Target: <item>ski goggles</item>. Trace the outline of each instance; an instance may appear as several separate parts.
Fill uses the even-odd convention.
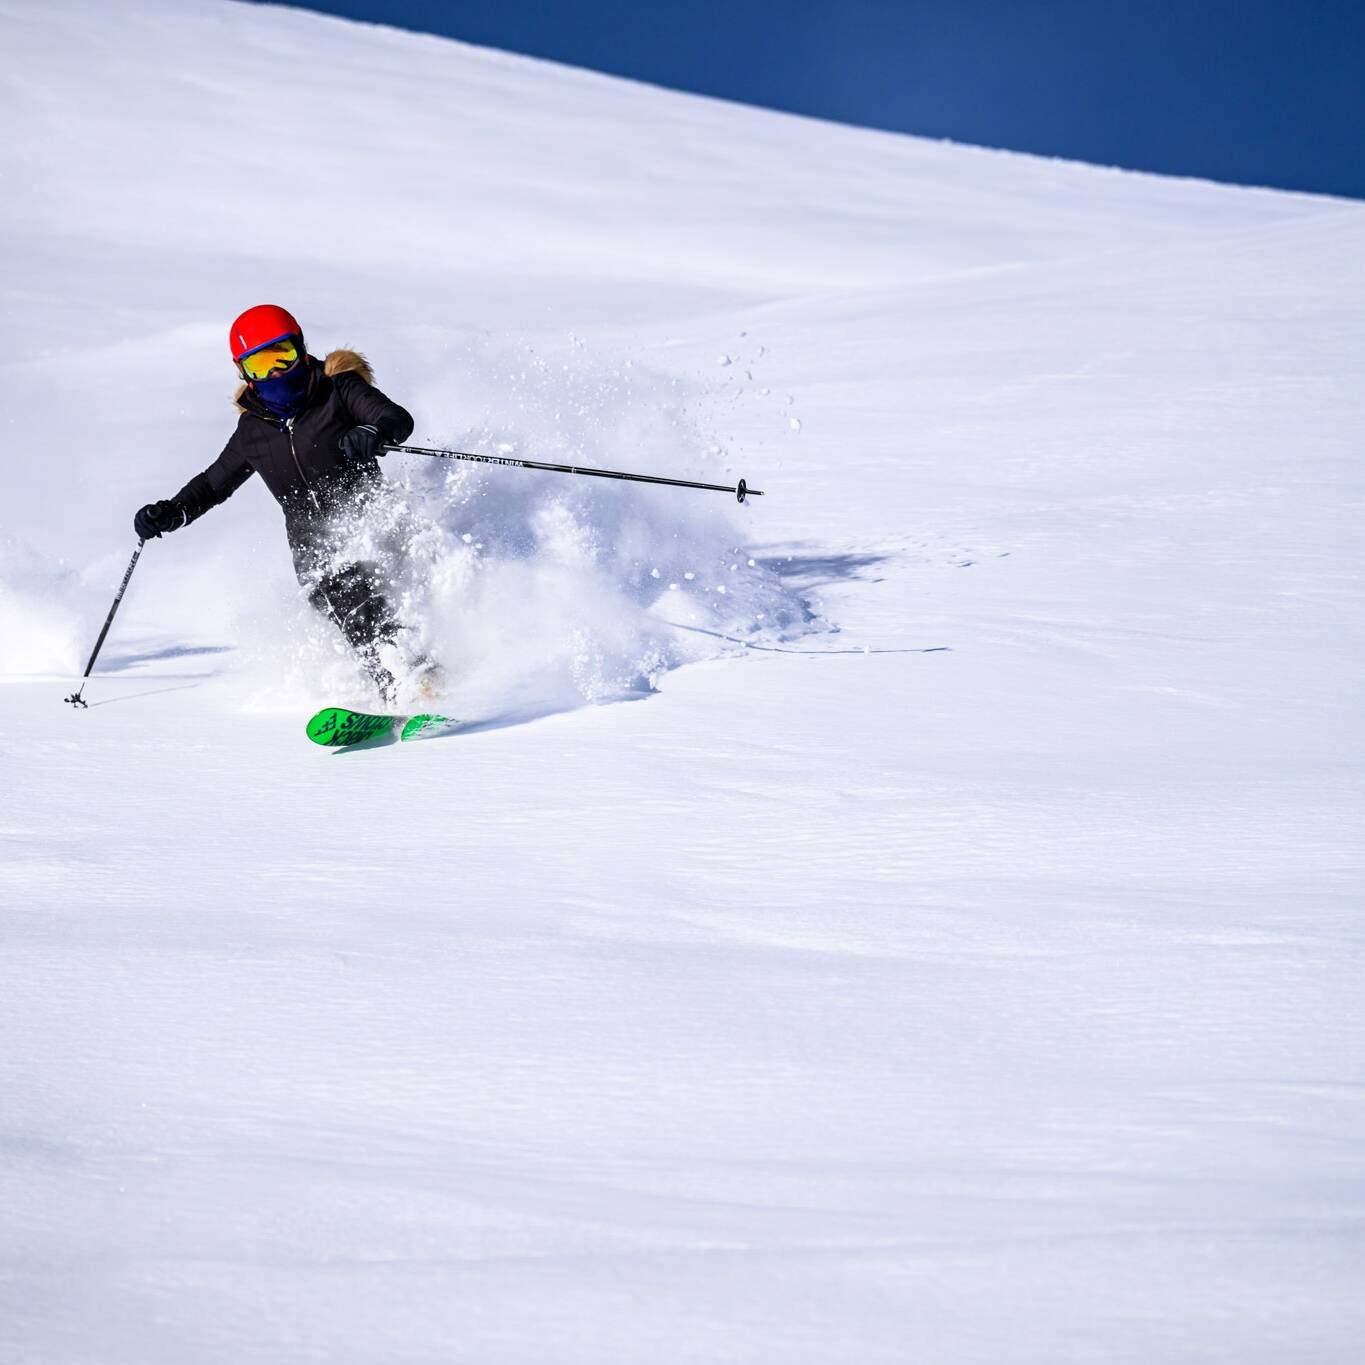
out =
[[[303,353],[302,338],[296,335],[279,338],[240,357],[237,362],[239,371],[246,380],[263,380],[291,369]]]

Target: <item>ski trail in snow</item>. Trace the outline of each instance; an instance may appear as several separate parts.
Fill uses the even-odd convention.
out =
[[[675,629],[706,635],[733,643],[748,649],[765,652],[808,656],[839,655],[924,654],[952,651],[950,646],[916,647],[874,647],[870,646],[839,648],[807,649],[762,644],[701,627],[670,621],[661,617],[661,621]]]

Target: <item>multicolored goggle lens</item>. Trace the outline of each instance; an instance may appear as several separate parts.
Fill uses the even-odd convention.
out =
[[[302,353],[302,338],[297,336],[282,338],[245,355],[238,360],[238,368],[243,377],[249,380],[263,380],[288,370],[298,361]]]

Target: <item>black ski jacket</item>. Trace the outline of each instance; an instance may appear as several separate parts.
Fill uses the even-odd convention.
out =
[[[328,522],[382,482],[377,458],[351,459],[340,450],[340,436],[358,425],[374,425],[388,442],[405,442],[415,426],[411,415],[373,386],[369,365],[357,352],[332,351],[322,363],[308,356],[311,373],[303,405],[293,419],[281,421],[246,386],[238,393],[239,424],[219,457],[176,495],[189,523],[229,498],[254,472],[259,474],[284,511],[288,536],[297,565],[319,542]]]

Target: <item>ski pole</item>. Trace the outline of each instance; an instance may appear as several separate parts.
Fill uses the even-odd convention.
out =
[[[748,496],[763,496],[762,491],[747,487],[745,480],[741,478],[736,486],[732,486],[569,465],[478,454],[453,450],[427,448],[408,445],[385,443],[385,450],[488,464],[549,471],[733,493],[742,504]]]
[[[64,699],[67,703],[80,707],[88,707],[81,694],[94,666],[115,615],[122,600],[145,543],[144,539],[140,538],[97,640],[82,678],[81,684],[77,691]]]

